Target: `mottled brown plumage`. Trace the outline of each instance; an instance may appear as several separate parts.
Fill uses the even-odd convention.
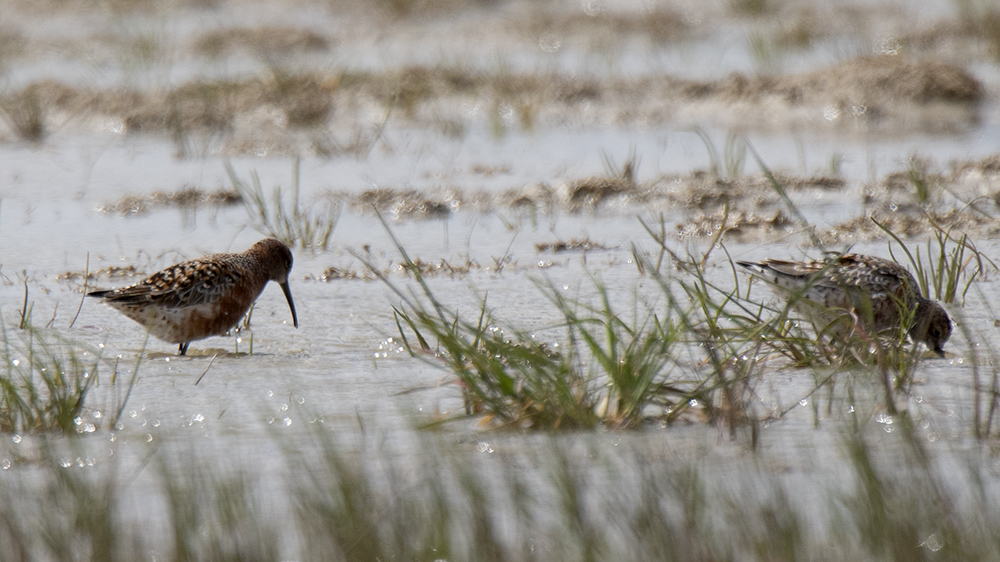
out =
[[[297,317],[288,282],[293,259],[289,248],[276,239],[263,239],[243,253],[229,254],[216,254],[183,262],[160,271],[132,286],[111,290],[89,292],[88,296],[99,298],[129,318],[147,327],[152,335],[167,342],[179,344],[179,354],[184,355],[191,341],[227,333],[247,312],[269,281],[275,281],[281,286],[292,313],[293,323],[297,328]]]
[[[830,257],[826,259],[801,262],[767,259],[756,263],[737,261],[738,265],[744,267],[789,295],[794,294],[807,301],[829,309],[841,309],[849,311],[858,321],[869,322],[875,332],[903,327],[913,341],[922,342],[939,355],[944,356],[943,347],[951,335],[952,325],[947,313],[938,303],[922,296],[917,282],[907,269],[892,261],[872,256],[848,254]]]

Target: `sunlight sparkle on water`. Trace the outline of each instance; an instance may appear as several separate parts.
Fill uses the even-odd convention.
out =
[[[544,33],[539,36],[538,43],[539,48],[544,52],[549,53],[556,53],[561,47],[561,40],[555,33]]]
[[[936,552],[942,549],[945,543],[937,533],[931,533],[923,543],[919,545],[925,547],[933,552]]]
[[[79,433],[90,433],[96,431],[96,427],[95,424],[89,422],[85,422],[82,418],[78,417],[73,420],[75,425],[77,426],[76,431]]]

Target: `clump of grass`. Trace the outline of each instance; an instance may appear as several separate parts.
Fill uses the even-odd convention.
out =
[[[593,280],[599,304],[582,306],[551,284],[542,285],[543,291],[562,316],[567,334],[567,353],[576,364],[576,370],[585,373],[585,378],[598,384],[593,400],[597,402],[596,414],[605,424],[614,427],[639,427],[653,409],[665,415],[674,411],[683,399],[671,385],[671,377],[674,360],[674,347],[680,335],[678,327],[669,317],[662,319],[649,312],[629,320],[613,308],[607,287],[598,280]]]
[[[325,122],[333,106],[330,84],[326,84],[319,77],[307,74],[296,74],[287,72],[279,64],[270,63],[269,69],[273,78],[270,95],[276,105],[284,110],[288,124],[293,127],[302,128],[315,127]]]
[[[607,177],[616,178],[624,181],[628,185],[635,189],[638,185],[637,176],[641,159],[637,153],[635,146],[632,146],[624,162],[619,166],[616,162],[613,156],[602,150],[602,159]]]
[[[20,433],[57,431],[66,433],[95,431],[98,425],[86,420],[85,402],[92,387],[97,384],[101,361],[101,355],[61,336],[51,329],[56,317],[56,310],[43,329],[32,325],[33,301],[29,301],[28,283],[25,278],[23,304],[19,312],[18,329],[12,337],[0,320],[0,338],[2,345],[0,352],[0,432]],[[110,376],[110,384],[115,386],[118,394],[110,407],[113,413],[104,417],[109,428],[116,428],[137,380],[142,357],[140,353],[123,397],[118,383],[118,360]],[[88,272],[83,273],[85,294]],[[77,320],[75,316],[69,327]]]
[[[941,178],[939,174],[930,173],[928,164],[925,160],[917,158],[912,158],[906,173],[907,178],[914,190],[916,200],[921,204],[928,203],[933,195],[938,191],[941,182]]]
[[[496,138],[502,138],[507,132],[507,124],[517,123],[523,131],[532,131],[535,127],[544,101],[545,93],[534,85],[532,80],[513,72],[506,66],[501,66],[494,75],[487,78],[487,83],[491,94],[492,102],[490,122],[491,132]]]
[[[773,37],[760,31],[750,32],[747,38],[748,51],[753,55],[754,60],[761,69],[773,72],[780,70],[781,63],[785,54],[785,50],[777,44]]]
[[[921,291],[924,295],[947,304],[955,303],[957,296],[964,305],[966,296],[975,281],[986,277],[988,272],[1000,270],[995,262],[977,248],[965,233],[953,234],[951,227],[946,229],[931,220],[933,235],[926,243],[927,250],[925,256],[921,255],[919,245],[913,253],[895,233],[872,217],[872,222],[888,235],[894,243],[900,247],[913,267]],[[889,250],[892,254],[893,247],[890,243]]]
[[[702,141],[708,153],[709,159],[709,171],[716,177],[731,180],[740,177],[744,174],[748,144],[743,136],[732,132],[727,135],[723,149],[721,153],[716,147],[714,142],[705,130],[696,126],[693,131]]]
[[[83,412],[85,399],[97,378],[101,357],[91,355],[66,342],[59,341],[50,332],[29,325],[17,332],[15,337],[10,336],[4,326],[0,325],[3,340],[2,367],[0,374],[0,431],[11,433],[57,431],[73,433],[77,427],[75,422]]]
[[[290,203],[286,201],[286,194],[280,186],[274,187],[269,198],[265,193],[257,173],[253,170],[249,183],[240,179],[231,165],[226,163],[225,168],[235,191],[239,194],[245,208],[259,231],[292,246],[319,251],[325,251],[340,216],[341,206],[331,201],[327,203],[321,211],[315,212],[302,206],[299,193],[300,171],[300,159],[294,161]]]
[[[804,14],[800,14],[789,18],[774,18],[781,21],[770,22],[747,33],[747,41],[748,50],[753,56],[760,70],[770,73],[780,73],[783,62],[793,51],[801,51],[810,48],[816,40],[818,33],[817,24],[812,16]],[[766,1],[748,0],[734,0],[730,5],[738,3],[743,5],[758,4],[767,12]],[[745,12],[744,15],[759,15]]]
[[[143,25],[135,23],[131,24],[121,22],[116,31],[115,36],[119,42],[116,54],[121,68],[132,86],[143,86],[139,79],[151,76],[151,72],[157,64],[161,64],[170,57],[169,47],[165,30],[156,26]]]
[[[600,421],[595,412],[596,402],[587,377],[573,366],[566,356],[532,340],[530,334],[512,330],[509,334],[494,325],[485,300],[476,316],[468,320],[447,309],[427,288],[423,295],[427,300],[426,304],[407,298],[408,305],[394,310],[404,346],[413,355],[432,352],[445,369],[454,374],[463,390],[467,414],[486,416],[498,425],[530,428],[592,428]],[[416,347],[411,342],[411,338],[416,338]],[[404,326],[412,332],[408,337]]]
[[[393,237],[406,266],[421,289],[411,294],[391,283],[366,256],[357,256],[402,299],[402,305],[393,309],[403,345],[411,354],[426,357],[455,376],[464,393],[467,414],[486,417],[498,425],[540,429],[589,428],[604,424],[616,427],[638,427],[655,407],[659,416],[668,416],[675,406],[688,401],[669,385],[672,350],[677,335],[674,323],[648,312],[629,321],[614,309],[606,286],[595,280],[599,304],[585,305],[564,297],[558,288],[542,283],[541,288],[563,319],[556,328],[566,330],[564,340],[551,345],[539,342],[528,330],[497,327],[484,297],[476,313],[467,318],[443,303],[426,283],[420,269]]]

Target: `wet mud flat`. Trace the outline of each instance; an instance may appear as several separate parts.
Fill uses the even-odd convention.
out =
[[[11,1],[0,22],[0,311],[3,323],[0,491],[9,513],[0,518],[0,547],[17,559],[134,558],[281,559],[662,559],[673,555],[699,559],[996,558],[997,267],[1000,184],[996,10],[987,4],[825,6],[808,2],[629,3],[420,1],[317,3],[168,2],[152,7],[111,0],[84,5]],[[927,358],[900,333],[836,344],[736,268],[734,260],[818,257],[825,249],[892,257],[919,276],[956,322],[943,359]],[[281,237],[296,254],[291,283],[302,328],[292,329],[280,290],[265,289],[245,330],[195,342],[184,358],[109,308],[81,301],[84,290],[128,285],[174,263],[213,252],[242,251],[264,236]]]

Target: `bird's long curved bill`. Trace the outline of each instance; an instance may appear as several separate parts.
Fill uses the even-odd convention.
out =
[[[296,311],[288,282],[287,281],[280,284],[282,290],[285,296],[291,311],[293,322],[294,327],[298,328],[298,323]]]

